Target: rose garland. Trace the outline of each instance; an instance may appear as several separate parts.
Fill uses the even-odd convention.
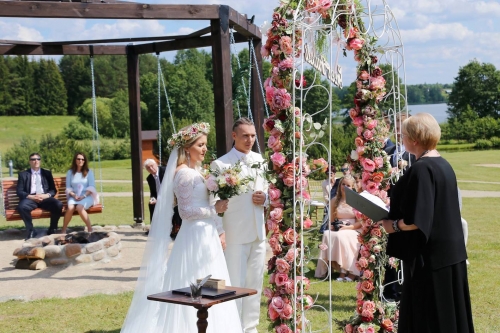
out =
[[[268,300],[268,314],[271,329],[278,333],[299,332],[303,331],[301,314],[294,309],[308,309],[314,304],[310,295],[294,298],[296,291],[309,289],[309,280],[302,276],[299,261],[302,256],[299,229],[311,226],[308,217],[303,220],[293,215],[295,199],[303,202],[311,199],[306,190],[311,169],[304,156],[294,157],[293,147],[304,144],[303,133],[293,129],[310,120],[299,108],[293,106],[291,91],[294,83],[299,87],[304,87],[306,83],[303,79],[293,81],[294,58],[301,55],[302,37],[299,30],[294,30],[290,22],[294,11],[301,10],[320,15],[323,23],[341,27],[344,33],[346,50],[353,50],[358,64],[357,92],[354,101],[355,106],[349,113],[357,129],[356,148],[349,158],[353,173],[361,174],[363,188],[386,201],[389,183],[390,165],[383,149],[383,140],[387,135],[387,129],[384,122],[378,122],[379,114],[378,103],[385,97],[385,81],[380,68],[376,65],[378,60],[374,55],[376,38],[363,38],[360,31],[364,29],[360,16],[353,14],[360,13],[359,5],[350,0],[338,0],[336,5],[332,0],[281,0],[273,15],[271,26],[267,32],[267,40],[261,52],[264,58],[271,57],[271,75],[265,82],[266,101],[273,114],[264,121],[263,127],[269,135],[268,144],[271,166],[271,183],[269,191],[270,207],[266,226],[272,233],[269,242],[274,256],[268,261],[269,286],[263,291]],[[359,237],[361,245],[360,258],[356,264],[362,273],[361,281],[357,286],[356,314],[347,321],[339,322],[346,332],[394,332],[397,312],[381,303],[378,297],[380,289],[380,277],[384,274],[386,234],[365,216],[357,213],[364,226]],[[312,166],[319,170],[318,161],[313,161]]]

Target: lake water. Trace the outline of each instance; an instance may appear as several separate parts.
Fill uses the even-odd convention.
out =
[[[422,113],[422,112],[431,114],[431,115],[435,117],[438,122],[438,123],[442,123],[446,122],[448,115],[446,112],[448,107],[449,106],[445,103],[440,103],[442,104],[429,104],[413,105],[409,105],[408,107],[410,111],[411,114]]]

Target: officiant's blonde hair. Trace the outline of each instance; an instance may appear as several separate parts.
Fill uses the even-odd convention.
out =
[[[403,122],[402,127],[402,132],[410,141],[414,141],[418,142],[421,147],[427,150],[435,149],[440,139],[441,135],[441,129],[438,123],[435,118],[431,115],[427,113],[418,113],[413,116],[408,118]]]
[[[188,149],[193,146],[198,139],[203,136],[207,136],[207,134],[202,132],[199,132],[199,133],[187,141],[186,141],[182,147],[178,148],[178,153],[177,166],[179,166],[182,164],[187,164],[187,158],[186,149]],[[181,131],[185,130],[192,126],[193,125],[190,125],[185,127],[180,130]]]

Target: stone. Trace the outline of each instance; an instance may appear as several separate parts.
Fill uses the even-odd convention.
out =
[[[108,225],[110,226],[105,226],[104,225],[103,230],[109,231],[113,231],[117,229],[116,226],[112,225]]]
[[[115,245],[113,246],[108,248],[107,251],[108,256],[113,257],[114,257],[118,255],[120,251],[117,245]]]
[[[122,243],[120,242],[116,244],[117,247],[120,252],[122,248]]]
[[[44,259],[45,257],[45,251],[43,248],[39,247],[22,247],[14,250],[13,255],[18,257],[20,259]]]
[[[9,228],[11,229],[6,229],[4,232],[5,234],[10,235],[21,235],[23,231],[19,229],[13,228]]]
[[[63,265],[68,263],[69,261],[68,259],[62,258],[54,258],[50,260],[50,264],[53,265]]]
[[[92,226],[93,231],[101,230],[104,228],[101,226],[95,225],[97,226]]]
[[[92,257],[94,261],[98,261],[103,259],[106,255],[105,251],[104,250],[100,250],[100,251],[95,252]]]
[[[118,228],[121,229],[132,229],[132,226],[130,225],[119,225]]]
[[[87,263],[88,263],[92,262],[92,258],[91,255],[86,254],[82,254],[77,257],[76,256],[75,260],[74,260],[76,264]]]
[[[44,247],[45,253],[46,258],[52,258],[60,256],[62,252],[62,250],[61,246],[55,245],[49,245]]]
[[[24,242],[26,243],[23,244],[29,244],[28,247],[39,247],[43,246],[42,241],[41,243],[40,239],[30,239]],[[25,247],[24,245],[23,247]]]
[[[111,246],[110,243],[110,242],[109,238],[105,238],[100,241],[103,245],[105,248],[109,248]]]
[[[16,262],[15,267],[17,269],[23,269],[38,270],[42,270],[46,268],[47,266],[44,260],[39,260],[20,259]]]
[[[79,244],[68,244],[66,245],[65,246],[65,253],[68,258],[70,258],[78,255],[82,253],[81,245]]]
[[[44,247],[48,245],[54,244],[53,238],[52,238],[48,236],[43,236],[45,237],[41,237],[40,240],[42,244],[43,247],[44,245]]]
[[[103,249],[103,244],[100,242],[93,242],[95,243],[90,243],[85,246],[86,252],[89,253],[93,253]]]

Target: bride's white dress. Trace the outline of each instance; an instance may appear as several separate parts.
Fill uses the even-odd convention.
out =
[[[211,274],[213,278],[224,279],[229,286],[230,282],[225,259],[215,223],[216,212],[214,206],[209,205],[209,195],[202,176],[198,171],[190,168],[183,168],[176,173],[172,184],[162,184],[162,186],[172,186],[177,199],[180,216],[183,221],[166,264],[166,271],[163,283],[163,291],[187,287],[192,282]],[[151,316],[151,321],[147,322],[148,329],[142,332],[197,333],[197,310],[189,306],[162,303],[159,307],[150,310],[145,316]],[[208,311],[208,333],[238,333],[242,332],[240,320],[236,305],[234,301],[214,305]],[[128,316],[122,331],[134,332],[125,328],[130,327],[140,328],[131,323],[127,325],[133,319]],[[169,237],[168,233],[163,237]]]

